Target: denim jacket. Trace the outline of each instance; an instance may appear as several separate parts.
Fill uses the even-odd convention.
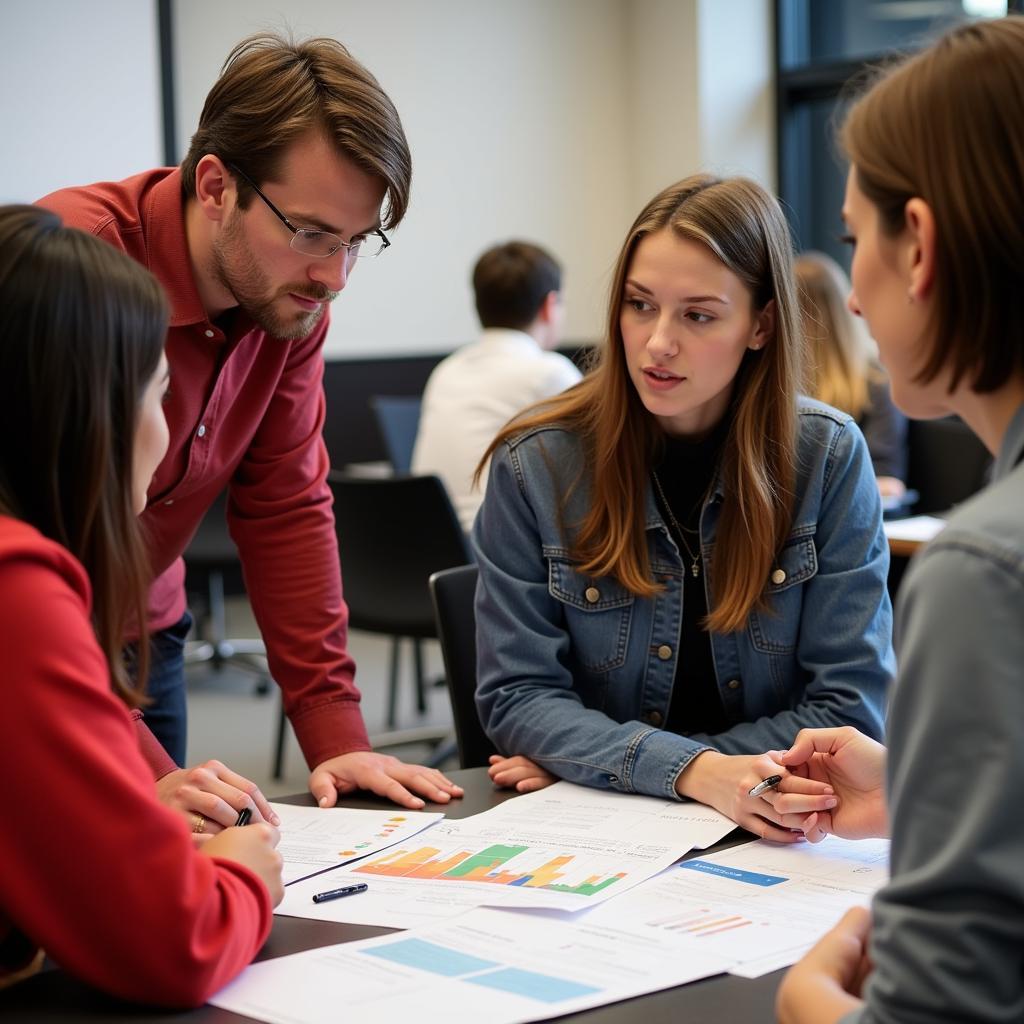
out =
[[[582,577],[571,564],[565,530],[581,520],[589,504],[582,446],[575,434],[558,427],[538,427],[512,438],[493,455],[485,500],[473,529],[480,574],[476,600],[478,659],[477,705],[484,729],[501,752],[526,755],[560,777],[582,784],[672,798],[677,777],[695,755],[708,748],[732,755],[788,748],[800,728],[851,725],[880,739],[886,691],[894,671],[891,606],[886,586],[889,557],[878,491],[864,438],[850,417],[820,403],[801,398],[798,417],[796,506],[791,533],[765,583],[769,609],[752,613],[744,631],[712,635],[713,660],[722,702],[731,725],[723,734],[676,735],[658,728],[666,721],[680,652],[684,561],[657,507],[650,483],[643,496],[651,570],[665,589],[651,599],[636,597],[614,579]],[[715,537],[723,493],[716,479],[700,516],[700,537],[704,563],[712,572]]]

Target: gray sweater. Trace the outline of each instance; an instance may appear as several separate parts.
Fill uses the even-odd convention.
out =
[[[892,826],[892,881],[875,899],[871,954],[876,966],[865,991],[866,1007],[845,1019],[850,1024],[916,1024],[1024,1021],[1024,461],[1024,406],[1013,418],[995,466],[992,485],[958,509],[945,530],[910,566],[897,610],[898,676],[889,717],[888,787]]]

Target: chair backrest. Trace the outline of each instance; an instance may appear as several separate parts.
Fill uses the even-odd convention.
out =
[[[920,494],[913,511],[922,514],[943,513],[974,494],[985,485],[992,460],[989,452],[973,432],[957,416],[931,420],[911,421],[908,430],[909,459],[906,485]]]
[[[487,766],[489,756],[496,751],[485,734],[479,719],[475,702],[476,682],[476,646],[474,601],[478,571],[476,565],[467,565],[434,573],[430,578],[430,587],[437,618],[437,634],[441,644],[453,714],[461,768]]]
[[[435,571],[473,561],[468,545],[443,484],[435,475],[375,478],[333,473],[328,478],[334,497],[334,511],[342,570],[343,589],[352,627],[396,636],[435,637],[436,629],[428,585],[429,576]]]
[[[390,460],[396,474],[405,474],[410,472],[413,450],[418,430],[421,406],[421,398],[417,396],[390,396],[379,395],[371,397],[370,402]]]

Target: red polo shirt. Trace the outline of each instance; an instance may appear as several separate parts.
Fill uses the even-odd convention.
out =
[[[172,308],[165,350],[170,366],[170,389],[165,408],[170,432],[170,447],[152,482],[142,522],[148,536],[155,578],[150,594],[150,629],[161,629],[179,620],[185,609],[183,553],[205,513],[225,484],[229,487],[228,526],[240,554],[252,607],[267,647],[271,672],[281,688],[285,707],[310,767],[340,753],[370,749],[354,682],[354,664],[347,651],[347,609],[343,602],[330,490],[325,481],[329,461],[321,435],[325,411],[322,347],[327,327],[327,315],[306,338],[288,342],[270,337],[238,309],[227,334],[208,320],[193,278],[184,227],[184,202],[178,169],[152,170],[124,180],[61,190],[39,201],[62,216],[65,223],[101,237],[137,260],[161,280]]]

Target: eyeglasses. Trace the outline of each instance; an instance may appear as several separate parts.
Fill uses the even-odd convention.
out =
[[[341,248],[345,248],[350,256],[363,258],[379,256],[391,244],[382,230],[377,229],[365,235],[360,235],[347,242],[334,233],[322,230],[298,228],[280,211],[248,176],[232,164],[227,164],[228,169],[246,182],[273,213],[292,233],[290,247],[299,253],[320,258],[332,257]]]

